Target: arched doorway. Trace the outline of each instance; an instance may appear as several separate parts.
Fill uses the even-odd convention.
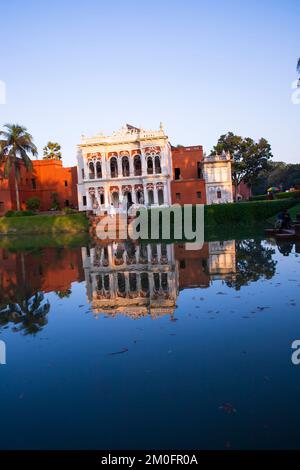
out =
[[[162,189],[158,189],[158,204],[160,205],[164,204],[164,194]]]
[[[153,162],[152,157],[148,157],[147,160],[147,174],[153,174]]]
[[[122,159],[122,173],[124,177],[126,177],[130,176],[130,173],[129,160],[127,156],[124,156]]]
[[[117,191],[113,191],[111,195],[111,200],[114,208],[118,208],[119,206],[119,193]]]
[[[102,162],[98,161],[96,163],[96,172],[97,178],[102,178],[102,168],[101,163]]]
[[[116,157],[112,157],[110,161],[111,178],[115,178],[118,177],[118,166]]]
[[[161,167],[160,158],[161,157],[157,156],[155,158],[155,172],[156,174],[160,174],[161,172]]]
[[[127,205],[127,209],[129,209],[133,203],[132,200],[132,195],[130,191],[125,191],[124,194],[124,200],[126,201]]]
[[[91,162],[89,164],[89,179],[94,179],[95,177],[95,169],[94,164],[95,163]]]
[[[142,173],[141,158],[139,155],[136,155],[134,158],[134,175],[137,176],[141,176]]]
[[[152,189],[151,189],[149,190],[148,191],[148,201],[150,206],[154,204],[154,194]]]

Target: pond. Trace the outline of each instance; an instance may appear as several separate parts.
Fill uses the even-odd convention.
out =
[[[203,247],[182,244],[136,245],[125,243],[64,248],[40,248],[24,251],[0,249],[0,339],[6,347],[6,364],[0,365],[0,386],[1,414],[0,449],[286,449],[299,447],[298,426],[300,419],[300,365],[293,364],[291,344],[300,337],[300,246],[288,242],[278,245],[272,240],[250,239],[207,242]]]

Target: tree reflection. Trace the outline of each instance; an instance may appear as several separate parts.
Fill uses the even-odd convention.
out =
[[[243,286],[249,285],[249,283],[258,281],[260,278],[271,279],[275,274],[277,261],[273,260],[273,256],[276,252],[273,248],[266,246],[259,240],[249,239],[251,240],[236,241],[236,272],[235,276],[225,281],[227,285],[238,290]]]
[[[16,326],[12,329],[16,332],[23,332],[24,335],[34,335],[41,331],[46,324],[48,323],[47,316],[50,310],[50,305],[49,300],[45,301],[43,292],[37,292],[33,295],[27,291],[24,296],[16,295],[16,302],[7,304],[7,305],[0,307],[0,327],[4,327],[12,323]]]

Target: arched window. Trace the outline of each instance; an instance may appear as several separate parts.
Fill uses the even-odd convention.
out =
[[[95,177],[95,169],[94,164],[95,163],[91,162],[89,164],[89,177],[90,179],[94,179]]]
[[[168,291],[168,273],[163,272],[162,274],[161,272],[161,284],[162,288],[164,291]]]
[[[129,273],[129,289],[131,292],[135,292],[137,289],[137,277],[136,273]]]
[[[104,194],[102,192],[100,195],[100,202],[102,206],[105,202]]]
[[[143,192],[140,190],[139,189],[136,193],[136,200],[138,204],[144,204],[144,199]]]
[[[120,207],[119,206],[119,193],[115,191],[114,191],[111,196],[113,206],[116,208]]]
[[[107,273],[104,277],[104,289],[108,291],[110,288],[110,281],[109,276]]]
[[[102,166],[100,161],[97,161],[96,164],[96,172],[97,178],[102,178]]]
[[[126,292],[126,288],[125,279],[124,273],[118,273],[117,277],[118,279],[118,290],[120,293],[124,293]]]
[[[148,157],[147,160],[147,174],[153,174],[153,162],[152,157]]]
[[[122,159],[122,172],[123,176],[130,176],[130,173],[129,160],[127,156],[124,156]]]
[[[141,284],[141,288],[143,292],[148,292],[149,290],[149,282],[148,273],[142,272],[140,276]]]
[[[160,174],[161,172],[161,167],[160,158],[161,157],[157,156],[155,158],[155,172],[156,174]]]
[[[153,274],[154,285],[154,289],[157,291],[159,291],[160,287],[160,274],[156,272],[156,273]]]
[[[142,173],[141,158],[139,155],[136,155],[134,158],[134,175],[137,176],[141,176]]]
[[[111,177],[114,178],[118,177],[118,166],[116,157],[112,157],[110,161]]]
[[[164,190],[160,189],[158,191],[158,204],[160,205],[164,204],[164,196],[163,191]]]
[[[149,205],[153,205],[154,203],[154,194],[152,189],[150,190],[148,190],[148,199]]]

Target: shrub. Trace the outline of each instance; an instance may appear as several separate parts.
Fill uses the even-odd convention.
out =
[[[37,197],[30,197],[32,198],[27,199],[26,203],[26,207],[27,209],[32,211],[36,211],[38,210],[40,206],[40,202],[41,202],[39,198]]]
[[[276,194],[276,199],[281,199],[296,198],[300,198],[300,190],[294,190],[296,191],[283,192]]]
[[[300,190],[294,190],[296,191],[283,192],[275,193],[274,195],[274,199],[283,199],[296,198],[300,198]],[[266,200],[268,199],[268,195],[256,195],[258,196],[253,196],[248,200],[253,201]]]
[[[251,196],[249,199],[249,201],[256,201],[263,200],[267,200],[268,195],[267,197],[267,195],[258,195],[254,196]]]

